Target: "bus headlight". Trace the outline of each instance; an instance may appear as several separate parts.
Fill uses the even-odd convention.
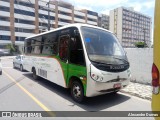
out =
[[[96,81],[102,81],[103,79],[104,78],[100,76],[93,73],[91,73],[91,78]]]

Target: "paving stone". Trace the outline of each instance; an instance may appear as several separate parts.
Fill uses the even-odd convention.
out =
[[[128,86],[125,88],[121,90],[121,92],[131,94],[129,95],[133,95],[144,99],[151,100],[152,96],[152,87],[149,85],[148,85],[137,83],[130,82]]]

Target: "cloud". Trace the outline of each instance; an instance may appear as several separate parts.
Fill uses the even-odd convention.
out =
[[[155,0],[67,0],[65,1],[69,2],[75,6],[81,7],[87,9],[92,10],[97,12],[106,13],[108,14],[109,13],[108,11],[121,6],[129,7],[133,7],[136,11],[139,11],[152,8],[154,7],[154,4]]]
[[[140,12],[143,14],[147,14],[147,15],[152,17],[153,19],[154,13],[154,8],[155,0],[65,0],[65,1],[70,3],[76,7],[78,7],[80,9],[86,9],[91,10],[96,12],[105,14],[109,15],[109,11],[122,6],[127,7],[133,7],[135,11]]]
[[[113,6],[114,5],[123,3],[129,1],[127,0],[68,0],[69,2],[74,4],[77,5],[89,6],[94,7],[100,7]]]
[[[110,9],[106,9],[102,11],[99,12],[107,15],[109,15],[109,13]]]
[[[68,2],[69,2],[75,6],[81,6],[83,8],[93,8],[91,9],[97,12],[106,10],[107,8],[109,8],[107,9],[112,8],[117,5],[123,4],[129,1],[127,0],[68,0]]]
[[[82,9],[86,9],[89,10],[94,11],[92,7],[85,6],[81,6],[79,5],[74,8],[80,10]]]
[[[124,6],[128,6],[127,5],[130,7],[133,7],[135,11],[142,12],[142,11],[146,11],[152,8],[154,8],[154,5],[155,1],[153,0],[144,1],[146,0],[141,1],[143,0],[138,1],[134,0],[136,1],[128,3]]]

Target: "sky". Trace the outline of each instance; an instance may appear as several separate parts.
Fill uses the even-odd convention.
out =
[[[109,10],[111,10],[118,7],[122,6],[127,7],[133,7],[135,11],[137,11],[150,16],[153,17],[154,13],[154,8],[155,0],[63,0],[70,3],[78,8],[83,8],[94,11],[99,13],[103,13],[109,15]]]
[[[73,5],[78,8],[82,9],[86,9],[91,10],[96,12],[105,14],[109,15],[109,11],[118,7],[124,6],[125,7],[133,7],[135,11],[136,11],[149,16],[152,18],[152,31],[153,31],[154,16],[154,12],[155,0],[62,0],[70,3]],[[153,41],[153,32],[152,32],[152,36],[151,41]]]

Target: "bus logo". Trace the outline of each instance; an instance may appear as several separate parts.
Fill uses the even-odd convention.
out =
[[[111,64],[110,69],[124,69],[124,66],[122,65],[116,66],[112,66]]]

